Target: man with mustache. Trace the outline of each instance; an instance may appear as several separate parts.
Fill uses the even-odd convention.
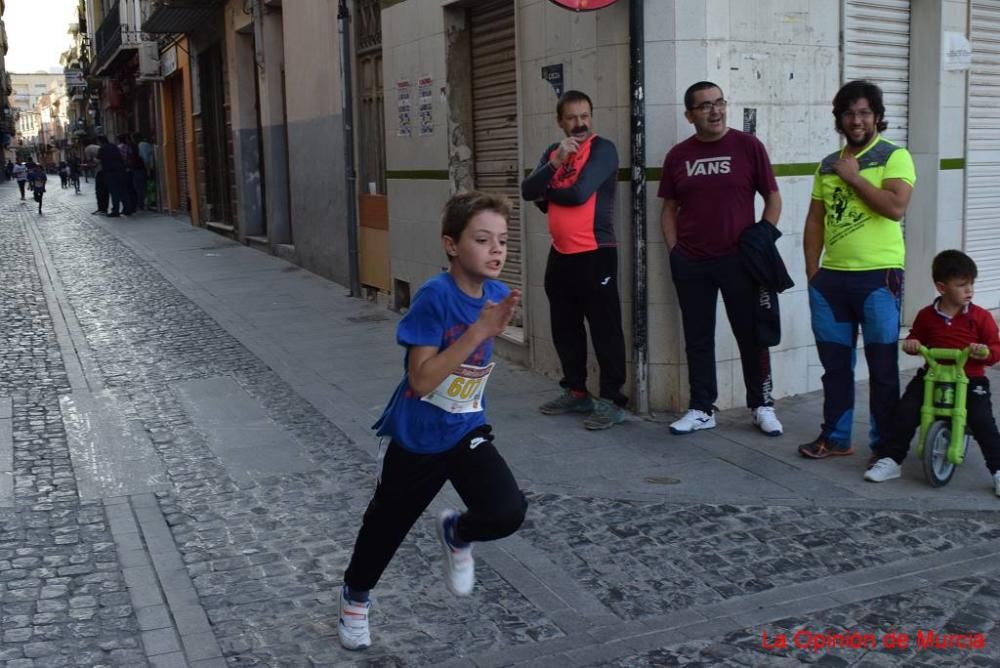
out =
[[[717,397],[715,350],[716,307],[720,291],[740,353],[747,401],[753,424],[768,436],[780,436],[784,430],[773,409],[769,348],[760,342],[755,318],[761,298],[759,286],[746,269],[739,248],[740,236],[755,224],[755,200],[758,193],[763,199],[762,225],[769,237],[776,238],[782,203],[766,148],[755,136],[726,126],[727,102],[719,85],[704,80],[690,86],[684,94],[685,118],[695,127],[695,134],[672,148],[665,157],[658,195],[664,200],[660,221],[682,318],[690,388],[689,410],[670,425],[671,433],[679,435],[716,427],[714,403]]]
[[[897,348],[905,250],[901,224],[917,177],[909,151],[882,138],[879,133],[887,128],[881,88],[868,81],[851,81],[843,86],[832,101],[835,127],[845,140],[845,146],[823,159],[815,174],[810,207],[806,218],[803,243],[813,331],[823,369],[823,421],[818,438],[797,448],[802,456],[815,459],[852,454],[851,438],[854,400],[854,371],[857,330],[861,328],[870,379],[870,465],[879,459],[878,452],[899,398],[899,385]]]
[[[539,406],[543,414],[589,413],[583,424],[589,430],[607,429],[624,421],[627,399],[621,391],[626,378],[625,350],[618,285],[618,259],[613,217],[618,164],[617,152],[613,143],[593,133],[592,101],[581,91],[570,90],[563,94],[557,104],[557,122],[566,138],[548,147],[543,153],[536,169],[522,184],[522,196],[546,213],[552,241],[545,274],[545,289],[549,302],[553,342],[562,366],[562,395]],[[599,397],[593,401],[587,390],[587,341],[585,319],[589,329],[600,370]]]

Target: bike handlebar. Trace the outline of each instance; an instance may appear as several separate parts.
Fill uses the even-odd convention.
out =
[[[971,347],[966,347],[961,349],[943,348],[931,348],[921,345],[919,351],[931,368],[936,368],[941,360],[950,360],[954,361],[956,365],[964,367],[971,354]]]

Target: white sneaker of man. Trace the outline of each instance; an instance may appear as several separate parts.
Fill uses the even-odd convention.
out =
[[[775,411],[772,406],[760,406],[752,410],[752,420],[754,425],[763,433],[768,436],[774,437],[782,435],[783,429],[781,422],[777,419]]]
[[[882,482],[893,479],[900,478],[901,474],[901,465],[897,463],[891,458],[884,457],[877,460],[864,474],[864,479],[873,482]],[[1000,479],[997,483],[1000,484]]]
[[[703,411],[695,409],[689,409],[681,418],[670,424],[669,429],[671,433],[677,435],[688,434],[695,431],[711,429],[716,426],[716,420],[713,413],[707,413]]]
[[[1000,498],[1000,470],[994,474],[994,478],[995,494]]]

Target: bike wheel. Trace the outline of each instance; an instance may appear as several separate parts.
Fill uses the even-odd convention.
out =
[[[926,478],[932,487],[940,487],[946,485],[952,477],[955,471],[955,465],[948,461],[947,453],[950,442],[951,432],[950,424],[944,421],[938,420],[933,423],[928,430],[923,450],[923,466]]]

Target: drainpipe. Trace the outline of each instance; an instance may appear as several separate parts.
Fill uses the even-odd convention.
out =
[[[263,12],[260,4],[260,0],[251,0],[251,15],[253,19],[255,62],[259,72],[254,74],[257,76],[264,71],[263,23]]]
[[[645,124],[644,83],[644,0],[630,0],[630,119],[632,231],[632,310],[635,384],[634,405],[636,413],[644,415],[649,413],[648,378],[648,360],[647,253],[646,238],[647,234]]]
[[[346,0],[339,0],[338,18],[341,26],[341,62],[345,164],[347,231],[350,291],[352,297],[362,297],[359,275],[358,240],[356,201],[357,196],[354,150],[353,105],[350,33],[350,16]]]

